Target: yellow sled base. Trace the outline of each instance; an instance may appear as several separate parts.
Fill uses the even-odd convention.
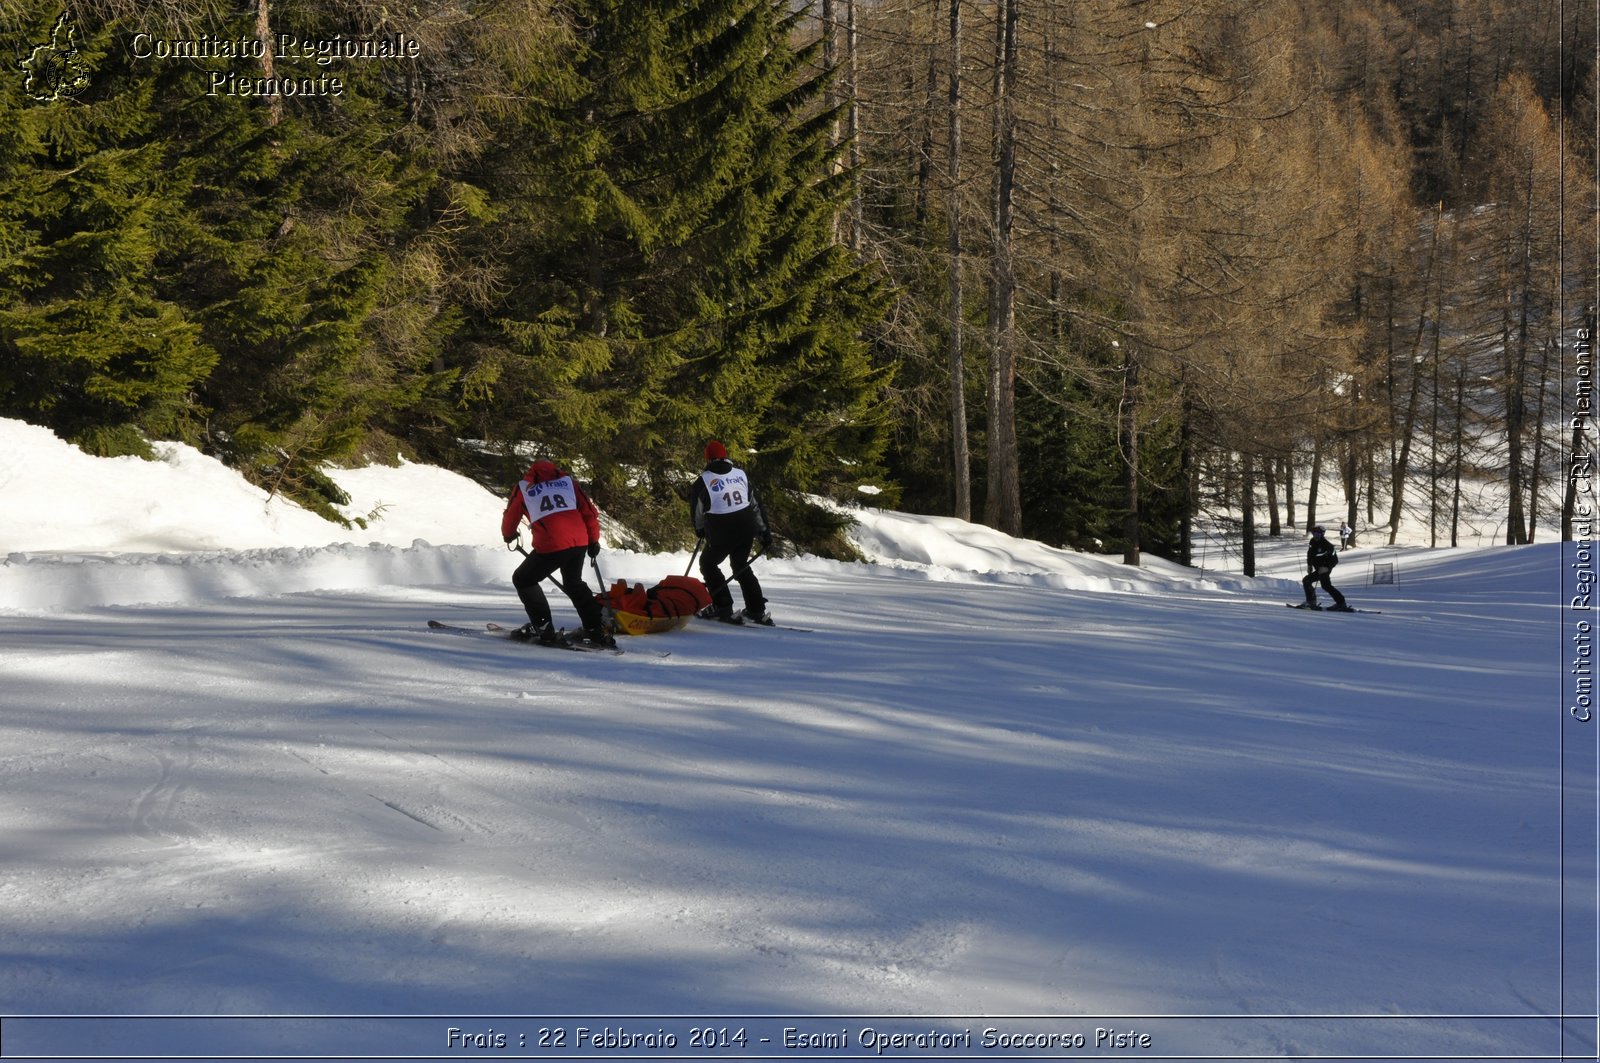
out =
[[[683,627],[692,619],[692,615],[672,617],[652,617],[615,610],[613,612],[618,633],[633,636],[664,632]]]
[[[632,636],[664,632],[684,627],[698,610],[710,603],[710,596],[701,580],[686,576],[670,575],[648,590],[639,582],[631,585],[625,580],[616,580],[610,589],[596,595],[597,602],[610,610],[615,619],[615,632]]]

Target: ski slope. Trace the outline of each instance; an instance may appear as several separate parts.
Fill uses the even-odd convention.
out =
[[[493,494],[419,465],[339,475],[371,525],[355,536],[267,499],[193,451],[167,445],[161,463],[90,459],[30,425],[0,423],[0,1003],[6,1054],[539,1055],[537,1030],[665,1030],[688,1058],[691,1016],[772,1038],[745,1053],[797,1058],[954,1058],[964,1032],[975,1056],[1178,1058],[1509,1058],[1594,1053],[1593,1024],[1562,1024],[1564,960],[1593,922],[1593,859],[1563,842],[1563,788],[1593,784],[1563,762],[1561,547],[1402,552],[1398,585],[1369,587],[1358,551],[1335,574],[1352,601],[1381,616],[1295,613],[1302,543],[1271,547],[1264,579],[1079,555],[948,520],[861,511],[865,565],[796,557],[760,563],[774,615],[809,632],[708,625],[623,642],[626,656],[566,653],[429,632],[426,621],[519,623]],[[293,1024],[47,1021],[49,1016],[364,1016]],[[652,582],[690,560],[605,550],[604,575]],[[513,1038],[498,1054],[446,1041],[492,1028]],[[923,1030],[887,1050],[871,1036]]]

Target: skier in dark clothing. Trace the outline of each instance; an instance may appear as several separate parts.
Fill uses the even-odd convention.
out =
[[[508,544],[517,540],[523,519],[531,524],[532,551],[514,573],[511,579],[530,621],[512,635],[519,640],[554,643],[562,639],[554,628],[551,610],[539,583],[559,570],[561,587],[576,608],[584,628],[581,639],[596,645],[615,646],[615,639],[603,629],[602,609],[584,581],[582,567],[586,555],[592,559],[599,554],[599,526],[597,509],[571,475],[549,461],[535,461],[510,495],[502,520],[502,536]]]
[[[699,569],[713,602],[705,613],[722,622],[771,624],[762,589],[749,563],[753,543],[759,539],[765,551],[771,550],[771,534],[747,474],[728,460],[728,453],[722,442],[711,440],[704,451],[707,464],[693,486],[690,497],[691,520],[697,535],[705,540]],[[740,586],[745,608],[741,614],[734,614],[731,590],[719,567],[724,560],[730,560],[733,578]]]
[[[1352,611],[1340,591],[1334,587],[1331,581],[1331,571],[1338,562],[1338,549],[1327,540],[1324,527],[1318,524],[1313,529],[1307,555],[1308,574],[1303,578],[1302,583],[1306,598],[1306,608],[1321,609],[1316,600],[1314,585],[1319,584],[1334,599],[1334,605],[1328,608],[1334,611]]]

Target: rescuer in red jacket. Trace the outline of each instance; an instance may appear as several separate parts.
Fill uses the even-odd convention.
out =
[[[614,646],[615,641],[603,628],[601,607],[585,583],[582,570],[585,556],[598,556],[600,531],[597,510],[572,475],[546,460],[535,461],[512,491],[502,519],[502,535],[507,544],[517,540],[523,519],[531,525],[532,551],[514,573],[511,579],[530,621],[512,636],[523,640],[553,643],[561,639],[554,627],[550,606],[539,584],[559,570],[560,586],[576,608],[583,626],[582,639],[595,644]]]

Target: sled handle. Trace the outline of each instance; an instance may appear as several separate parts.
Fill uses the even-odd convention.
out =
[[[684,575],[688,576],[701,549],[704,544],[704,536],[699,536],[697,540],[696,544],[685,570]]]
[[[508,550],[513,550],[519,553],[525,557],[531,556],[529,552],[521,543],[520,538],[507,543]],[[552,574],[545,578],[558,590],[565,594],[565,586]]]

